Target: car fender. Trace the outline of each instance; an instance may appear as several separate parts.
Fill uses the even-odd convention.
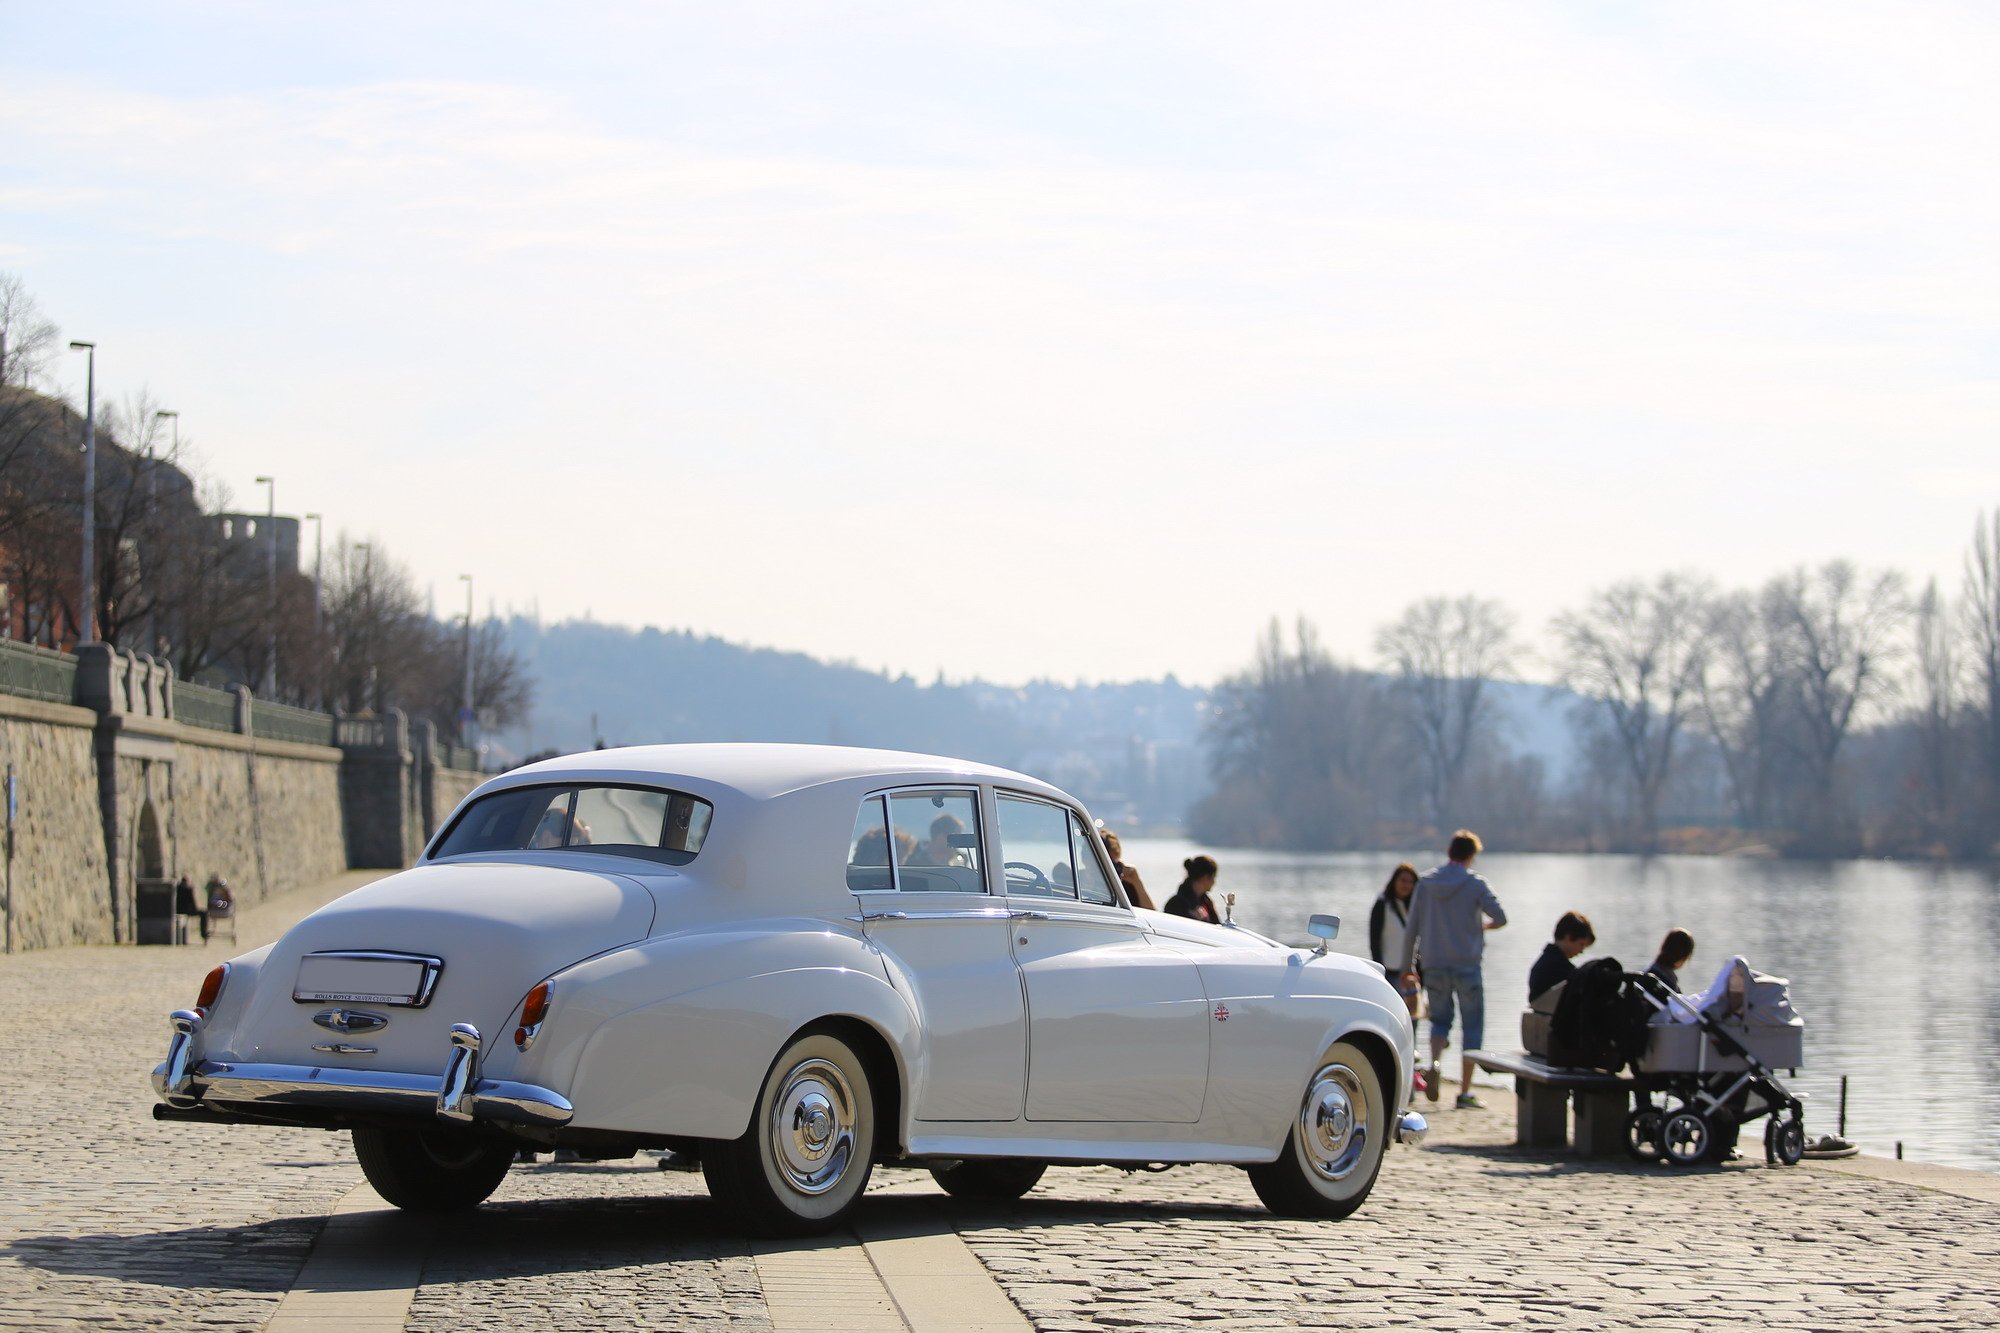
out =
[[[791,1034],[829,1017],[858,1020],[881,1036],[896,1065],[895,1077],[906,1087],[919,1039],[916,1018],[864,945],[842,948],[836,936],[742,938],[749,932],[729,932],[737,937],[731,950],[712,947],[620,950],[631,957],[595,960],[577,973],[617,971],[624,983],[592,996],[586,976],[557,975],[557,988],[573,991],[562,1028],[549,1032],[569,1049],[573,1072],[565,1079],[578,1127],[706,1138],[736,1138],[744,1132],[769,1065]],[[745,945],[773,966],[714,978],[658,998],[607,1007],[603,1001],[631,995],[635,976],[684,973],[676,964],[744,964]]]

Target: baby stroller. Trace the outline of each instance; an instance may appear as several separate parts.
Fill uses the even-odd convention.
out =
[[[1741,1125],[1765,1116],[1765,1161],[1791,1166],[1800,1162],[1806,1145],[1801,1095],[1789,1092],[1774,1073],[1777,1066],[1795,1070],[1801,1062],[1803,1022],[1791,1009],[1786,980],[1755,974],[1741,957],[1732,958],[1706,994],[1681,996],[1651,974],[1633,974],[1628,979],[1656,1012],[1647,1027],[1646,1051],[1634,1064],[1639,1101],[1624,1123],[1628,1151],[1638,1160],[1682,1164],[1726,1160],[1735,1148]]]

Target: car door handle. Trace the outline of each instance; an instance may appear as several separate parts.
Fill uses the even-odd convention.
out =
[[[1023,909],[1011,911],[1009,915],[1011,919],[1024,920],[1047,921],[1051,919],[1050,914],[1044,911]]]
[[[887,911],[863,911],[856,919],[864,922],[883,920],[904,920],[909,919],[909,913],[898,910]]]

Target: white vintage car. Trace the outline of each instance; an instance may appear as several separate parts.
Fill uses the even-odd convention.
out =
[[[924,1164],[952,1194],[1011,1199],[1028,1191],[1050,1163],[1241,1163],[1267,1206],[1285,1214],[1344,1217],[1369,1193],[1390,1139],[1420,1140],[1425,1122],[1407,1107],[1413,1044],[1405,1007],[1373,964],[1128,906],[1088,814],[1060,790],[1012,771],[916,754],[812,746],[683,745],[588,752],[530,765],[487,781],[453,813],[415,867],[348,894],[207,976],[195,1008],[175,1012],[168,1058],[153,1073],[160,1119],[349,1128],[367,1179],[393,1205],[426,1211],[472,1207],[495,1190],[519,1150],[564,1147],[601,1159],[659,1147],[699,1161],[713,1196],[752,1231],[802,1234],[831,1228],[858,1202],[877,1160]],[[1311,933],[1330,939],[1338,921],[1314,917]]]

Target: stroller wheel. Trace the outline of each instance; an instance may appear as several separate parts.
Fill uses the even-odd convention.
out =
[[[1688,1165],[1702,1161],[1708,1152],[1714,1137],[1711,1126],[1705,1117],[1696,1112],[1682,1111],[1666,1117],[1661,1130],[1661,1147],[1666,1157],[1677,1164]]]
[[[1805,1135],[1802,1119],[1792,1118],[1779,1123],[1774,1120],[1773,1125],[1767,1136],[1770,1140],[1769,1153],[1779,1163],[1787,1167],[1796,1165],[1802,1160],[1805,1148]]]
[[[1624,1136],[1628,1154],[1640,1162],[1655,1162],[1666,1156],[1661,1144],[1665,1116],[1658,1108],[1650,1105],[1643,1105],[1628,1113],[1624,1123]]]

